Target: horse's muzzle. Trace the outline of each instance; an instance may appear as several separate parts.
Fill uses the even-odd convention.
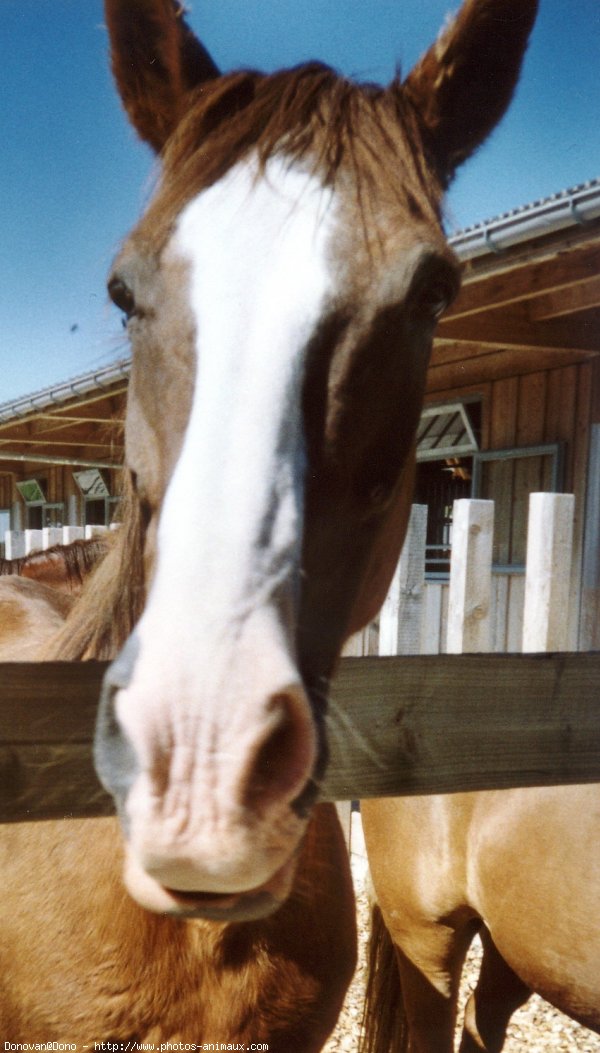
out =
[[[196,918],[225,923],[257,920],[270,915],[280,908],[290,893],[297,865],[297,852],[266,882],[258,888],[237,893],[185,892],[164,887],[139,866],[132,853],[128,850],[125,868],[125,884],[132,897],[143,907],[153,912],[181,917]]]

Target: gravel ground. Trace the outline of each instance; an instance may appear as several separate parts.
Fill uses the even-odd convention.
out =
[[[535,995],[513,1015],[503,1053],[600,1053],[600,1037],[581,1027]],[[366,888],[366,864],[362,854],[352,855],[352,866],[356,889],[360,948],[358,967],[344,1004],[336,1029],[324,1048],[323,1053],[357,1053],[365,979],[365,951],[368,938],[369,909]],[[475,984],[479,968],[480,948],[475,939],[464,968],[461,998],[461,1006]]]

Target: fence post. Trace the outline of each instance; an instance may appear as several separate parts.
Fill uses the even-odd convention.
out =
[[[573,536],[574,494],[531,493],[529,503],[523,632],[523,652],[559,651],[567,649],[569,600]]]
[[[21,558],[25,556],[25,532],[21,530],[10,530],[5,532],[5,558],[9,560]]]
[[[42,548],[45,550],[54,546],[62,543],[62,527],[44,527],[42,530]]]
[[[27,556],[33,552],[43,550],[43,535],[41,529],[25,529],[25,555]]]
[[[78,540],[84,540],[84,527],[80,526],[71,526],[62,526],[62,543],[66,545]]]
[[[379,655],[419,654],[421,649],[422,623],[424,604],[424,577],[427,519],[427,506],[413,504],[406,536],[398,564],[380,614],[379,643]]]
[[[580,650],[600,650],[600,423],[594,423],[591,427],[588,467],[588,476],[585,501],[585,522],[582,571],[581,619],[579,646]]]
[[[494,501],[459,499],[454,502],[453,510],[451,559],[447,635],[447,653],[480,652],[489,651],[491,640],[490,626],[492,545],[493,537]]]
[[[85,539],[90,540],[94,538],[103,536],[108,533],[108,527],[101,525],[86,525],[84,532]]]

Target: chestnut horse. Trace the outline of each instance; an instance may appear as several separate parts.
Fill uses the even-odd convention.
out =
[[[402,542],[411,501],[412,452],[435,321],[458,290],[458,267],[442,236],[440,201],[457,166],[482,142],[509,104],[535,14],[536,0],[470,0],[408,77],[385,88],[351,83],[318,63],[271,75],[245,72],[222,76],[172,0],[106,0],[116,82],[134,127],[162,157],[157,194],[115,262],[108,291],[127,317],[133,355],[126,426],[126,465],[132,497],[116,542],[61,634],[53,653],[63,658],[115,656],[101,700],[96,741],[96,767],[118,806],[124,849],[111,820],[3,829],[5,879],[0,1024],[11,1040],[265,1042],[273,1053],[313,1053],[334,1025],[355,962],[355,923],[347,854],[332,807],[315,803],[328,757],[323,727],[329,681],[345,638],[373,618],[384,597]],[[121,854],[130,899],[120,884]]]
[[[87,539],[78,539],[68,544],[60,544],[41,551],[34,552],[26,556],[13,559],[0,558],[0,576],[21,576],[41,583],[59,591],[74,595],[79,594],[86,579],[99,560],[104,559],[113,538],[109,535]]]
[[[478,982],[466,1008],[459,1053],[501,1053],[511,1015],[535,991],[586,1027],[600,1034],[600,784],[463,793],[363,802],[362,811],[366,845],[378,902],[374,910],[371,949],[372,960],[362,1053],[452,1053],[460,975],[466,952],[476,931],[480,932],[484,953]]]

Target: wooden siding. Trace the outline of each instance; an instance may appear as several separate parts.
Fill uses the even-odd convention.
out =
[[[482,399],[482,449],[497,450],[558,442],[565,443],[563,490],[574,494],[576,501],[569,634],[570,648],[578,648],[582,560],[586,507],[587,474],[590,428],[595,408],[600,407],[600,371],[595,360],[583,363],[507,377],[495,381],[428,394],[427,402],[434,403],[480,394]],[[481,496],[495,498],[497,503],[497,533],[502,540],[494,554],[495,563],[508,563],[510,539],[515,527],[501,519],[509,517],[513,524],[525,523],[527,493],[547,486],[540,458],[529,458],[519,462],[494,462],[488,466],[487,489]],[[512,558],[517,558],[525,538],[522,528]],[[520,589],[515,578],[505,586],[510,591]],[[508,638],[513,638],[513,630],[508,630]]]

